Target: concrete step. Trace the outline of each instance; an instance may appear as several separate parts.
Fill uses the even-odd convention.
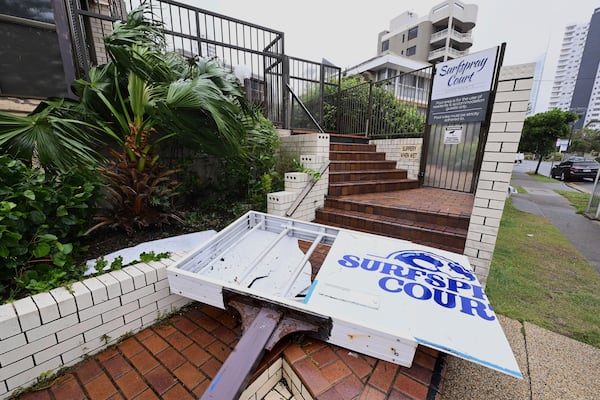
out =
[[[329,155],[331,161],[380,161],[386,159],[386,153],[367,151],[330,151]]]
[[[329,196],[343,196],[356,194],[373,193],[377,193],[418,188],[418,181],[411,179],[398,179],[396,180],[385,180],[363,181],[357,181],[337,183],[330,183],[328,193]]]
[[[341,161],[331,161],[329,168],[330,172],[351,171],[379,170],[394,170],[396,166],[396,161],[381,160],[377,161]]]
[[[329,182],[332,183],[353,182],[360,181],[389,180],[407,179],[407,170],[394,169],[396,170],[362,171],[352,171],[330,172],[329,177]]]
[[[317,210],[315,222],[331,226],[355,230],[411,241],[420,244],[462,254],[466,240],[466,230],[441,226],[435,224],[421,223],[408,218],[396,218],[368,213],[354,211],[342,210],[335,208],[326,207]]]
[[[466,233],[468,229],[470,217],[466,216],[453,215],[422,210],[418,209],[418,203],[412,207],[380,205],[342,197],[328,197],[325,203],[325,207],[345,211],[350,211],[399,219],[412,221],[417,224],[426,224],[438,227],[435,229],[442,229]]]

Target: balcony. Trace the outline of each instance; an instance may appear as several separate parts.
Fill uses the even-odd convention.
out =
[[[430,44],[432,44],[446,39],[449,34],[451,39],[459,43],[464,44],[472,45],[473,41],[471,32],[464,33],[451,29],[446,28],[446,29],[437,32],[431,35]]]
[[[445,55],[452,59],[461,57],[467,55],[469,51],[459,51],[455,49],[451,48],[444,48],[446,47],[430,51],[428,58],[430,62],[436,59],[443,59]]]

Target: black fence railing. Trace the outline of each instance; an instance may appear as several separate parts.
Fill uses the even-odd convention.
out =
[[[433,69],[431,66],[419,70],[405,73],[376,82],[368,82],[324,96],[323,110],[324,114],[323,121],[324,129],[341,134],[377,137],[423,136],[425,127]]]
[[[277,126],[289,128],[296,115],[294,126],[304,127],[307,119],[295,106],[295,111],[290,110],[290,94],[286,86],[290,85],[295,93],[310,106],[310,112],[320,121],[322,114],[323,94],[328,86],[339,87],[341,68],[300,59],[286,57],[284,51],[284,33],[275,30],[170,0],[130,0],[105,2],[96,0],[71,0],[71,12],[72,28],[79,67],[84,74],[90,66],[107,62],[102,38],[112,32],[112,22],[126,18],[126,13],[145,2],[152,7],[152,19],[161,24],[165,37],[168,51],[175,51],[190,57],[198,55],[205,58],[217,58],[225,67],[229,67],[244,84],[247,96],[251,103],[260,105],[268,118]]]
[[[296,95],[291,98],[290,129],[309,130],[313,131],[317,130],[314,121],[318,122],[318,126],[322,126],[324,114],[323,109],[324,105],[323,100],[325,94],[338,92],[340,87],[341,68],[321,63],[314,62],[297,58],[290,57],[287,59],[289,67],[289,89]]]
[[[86,72],[90,65],[100,64],[107,61],[102,38],[111,32],[114,21],[126,18],[127,12],[145,2],[152,7],[152,19],[162,25],[168,49],[190,57],[197,56],[219,59],[224,66],[229,67],[244,84],[248,98],[253,103],[261,106],[265,114],[276,126],[293,129],[317,130],[313,120],[327,132],[375,137],[421,136],[424,131],[432,74],[432,67],[398,75],[384,80],[363,84],[340,91],[342,69],[331,65],[286,56],[284,52],[284,33],[171,0],[130,0],[105,2],[97,0],[71,0],[71,16],[77,59],[81,70]],[[291,97],[292,91],[297,98]]]

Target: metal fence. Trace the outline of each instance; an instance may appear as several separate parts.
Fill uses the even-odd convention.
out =
[[[104,2],[97,0],[71,0],[71,17],[79,67],[84,73],[92,65],[102,64],[107,61],[102,38],[112,32],[112,22],[126,18],[126,13],[145,2],[152,7],[152,21],[161,24],[165,37],[168,51],[174,51],[190,57],[198,55],[205,58],[217,58],[225,67],[230,68],[243,83],[249,101],[262,107],[264,113],[276,126],[314,129],[309,118],[296,102],[290,105],[290,90],[306,103],[311,113],[320,121],[322,114],[322,96],[328,86],[339,88],[341,68],[284,56],[284,33],[275,30],[170,0],[133,0]]]
[[[426,116],[428,107],[433,67],[430,66],[419,70],[401,74],[376,82],[368,82],[336,92],[329,93],[324,96],[323,117],[325,129],[341,134],[386,138],[405,136],[422,136],[425,128]]]

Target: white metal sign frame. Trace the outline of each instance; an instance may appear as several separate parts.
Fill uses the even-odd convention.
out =
[[[295,311],[319,315],[332,320],[332,327],[327,342],[410,368],[418,343],[483,365],[518,378],[522,377],[510,347],[487,298],[465,256],[401,240],[295,220],[251,211],[201,245],[167,269],[170,286],[174,293],[223,309],[227,307],[223,294],[229,289],[263,301]],[[309,259],[319,244],[331,246],[319,271],[313,281]],[[298,248],[298,239],[312,243],[306,254]]]

